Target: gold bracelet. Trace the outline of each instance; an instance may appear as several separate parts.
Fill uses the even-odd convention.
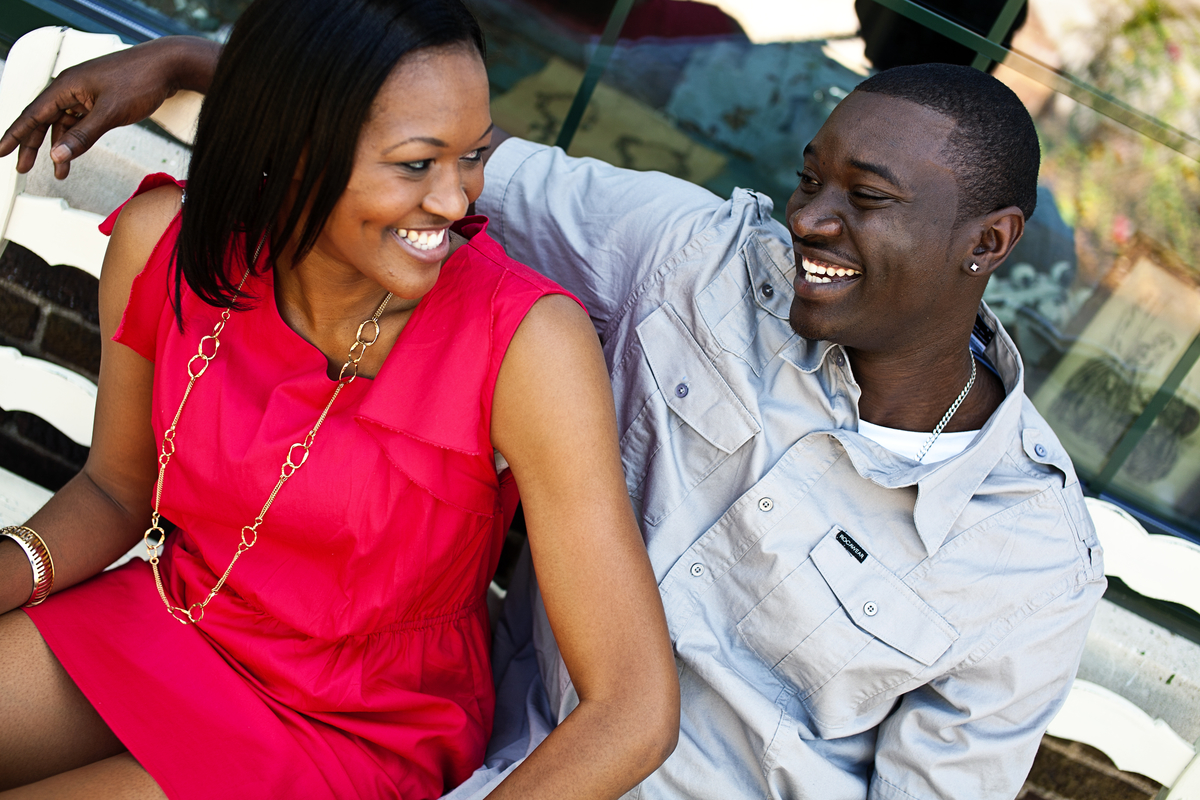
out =
[[[33,573],[34,581],[33,590],[24,607],[33,607],[44,601],[51,591],[55,575],[53,562],[50,552],[42,538],[33,530],[24,526],[11,526],[0,529],[0,536],[5,536],[12,539],[23,549],[29,560]]]

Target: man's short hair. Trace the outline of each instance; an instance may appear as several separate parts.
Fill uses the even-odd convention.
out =
[[[947,140],[946,152],[957,179],[959,191],[958,222],[1010,206],[1017,206],[1028,220],[1036,205],[1040,149],[1034,124],[1028,112],[1015,93],[996,78],[970,67],[945,64],[921,64],[893,68],[877,73],[857,86],[856,91],[874,93],[906,100],[925,106],[952,119],[957,124]]]

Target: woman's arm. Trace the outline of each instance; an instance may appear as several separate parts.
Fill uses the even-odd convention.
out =
[[[71,160],[83,154],[106,132],[114,128],[135,123],[148,117],[167,99],[180,90],[207,92],[221,48],[219,44],[199,37],[173,36],[155,40],[115,53],[91,60],[65,70],[29,105],[0,138],[0,157],[6,156],[20,145],[17,169],[22,173],[30,171],[48,128],[54,145],[51,153],[56,177],[63,180],[68,174]]]
[[[599,344],[586,313],[567,297],[556,295],[540,299],[519,327],[500,370],[493,406],[493,442],[510,464],[521,493],[533,559],[549,620],[581,703],[493,794],[492,798],[616,798],[642,780],[670,754],[678,737],[679,687],[662,605],[644,544],[636,524],[620,464],[613,399]]]
[[[111,339],[123,314],[134,277],[141,271],[160,237],[179,207],[179,189],[167,186],[135,197],[122,211],[110,241],[102,270],[99,301],[102,352],[93,442],[85,467],[26,523],[41,536],[53,556],[55,592],[93,576],[129,549],[149,525],[152,487],[157,476],[156,447],[150,422],[153,363]],[[32,571],[25,555],[13,541],[0,537],[0,614],[25,603],[32,588]]]

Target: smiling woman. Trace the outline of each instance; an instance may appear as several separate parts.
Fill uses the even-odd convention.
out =
[[[345,341],[353,339],[355,318],[344,319],[342,325],[321,325],[346,310],[339,290],[360,285],[368,293],[360,301],[364,311],[381,286],[395,295],[383,324],[384,345],[394,340],[417,302],[436,284],[443,261],[466,240],[449,230],[452,222],[462,218],[483,187],[482,154],[490,139],[487,78],[477,49],[451,45],[424,50],[404,60],[383,82],[360,132],[350,178],[307,253],[294,240],[277,256],[280,308],[291,327],[327,354],[331,375],[341,366]],[[382,363],[386,348],[367,351],[362,369],[373,375]],[[299,206],[289,195],[288,208]]]
[[[93,446],[84,470],[26,524],[39,551],[0,537],[0,638],[0,786],[47,796],[196,797],[438,797],[481,764],[494,713],[485,593],[520,490],[545,606],[581,703],[492,797],[617,797],[658,766],[674,745],[678,723],[678,686],[661,604],[625,489],[605,364],[587,314],[563,289],[512,260],[488,236],[484,217],[463,218],[483,187],[482,157],[492,134],[479,28],[458,0],[257,0],[234,28],[203,108],[187,185],[154,175],[104,225],[112,236],[99,287],[103,349]],[[144,532],[149,559],[100,572]]]

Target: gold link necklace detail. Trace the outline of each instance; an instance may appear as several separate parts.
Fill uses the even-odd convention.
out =
[[[286,481],[306,462],[317,434],[342,388],[357,378],[358,366],[367,349],[376,342],[380,334],[379,319],[393,295],[389,292],[371,317],[360,324],[348,356],[339,373],[336,386],[326,406],[302,442],[294,443],[289,447],[277,482],[253,522],[241,528],[241,539],[230,563],[205,599],[184,607],[174,606],[167,597],[159,570],[159,555],[166,539],[159,511],[165,470],[176,449],[175,440],[176,428],[192,388],[216,355],[220,344],[219,337],[231,316],[229,308],[224,309],[211,334],[201,338],[197,353],[187,363],[189,381],[170,427],[164,432],[158,460],[158,473],[151,524],[143,536],[159,595],[171,616],[183,624],[194,624],[203,618],[206,606],[214,599],[225,583],[238,559],[257,542],[259,529],[267,512]],[[239,293],[249,274],[249,269],[238,285]],[[262,247],[261,240],[254,258],[256,264]],[[363,336],[368,327],[371,333],[369,339]]]

